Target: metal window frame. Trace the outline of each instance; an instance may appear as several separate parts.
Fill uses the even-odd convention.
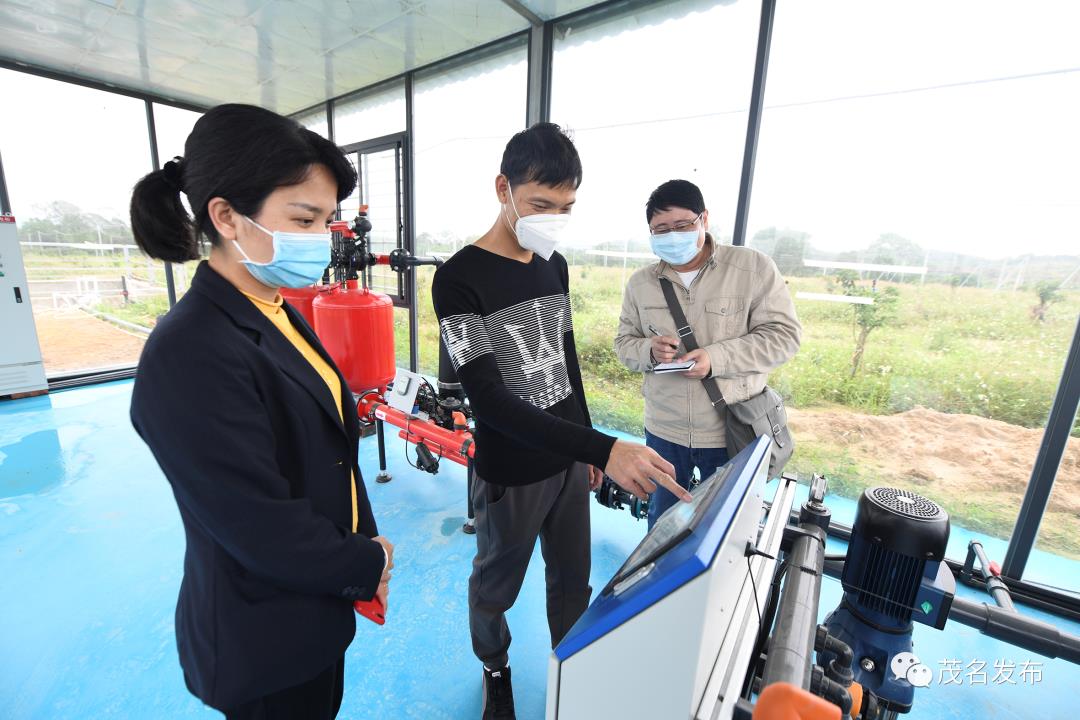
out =
[[[762,0],[761,14],[749,113],[747,124],[747,132],[732,239],[732,244],[736,246],[745,246],[746,225],[748,218],[759,137],[774,22],[776,0]]]
[[[413,145],[412,140],[414,131],[413,114],[414,74],[410,72],[405,77],[405,115],[406,127],[402,144],[402,158],[399,166],[402,176],[401,205],[401,213],[404,226],[401,236],[409,253],[415,254],[415,200],[413,166]],[[408,302],[409,328],[409,353],[410,371],[417,372],[419,367],[418,306],[416,275],[417,270],[414,268],[404,274],[405,292]]]
[[[400,226],[396,229],[397,247],[413,253],[413,247],[406,226],[405,206],[409,203],[404,196],[412,194],[404,181],[405,152],[407,147],[407,133],[399,132],[351,144],[341,148],[346,155],[361,155],[378,153],[393,150],[396,158],[395,178],[397,185],[396,210]],[[395,307],[407,308],[410,301],[405,284],[399,275],[397,297],[393,298]],[[362,167],[358,167],[358,190],[361,205],[366,204],[362,187],[363,180]]]
[[[328,138],[331,142],[335,142],[335,137],[334,108],[334,104],[332,100],[328,100],[325,104],[325,111],[327,118],[327,132]]]
[[[1080,317],[1078,317],[1073,339],[1054,398],[1040,446],[1009,543],[1005,559],[1002,565],[1002,574],[1013,580],[1021,580],[1038,536],[1039,527],[1044,516],[1080,404]]]
[[[161,167],[157,140],[156,125],[153,103],[150,99],[144,99],[151,160],[151,173]],[[172,262],[164,261],[164,269],[169,307],[172,308],[176,303],[176,290]]]
[[[554,56],[554,32],[555,22],[548,22],[533,26],[528,35],[527,56],[528,62],[526,112],[526,127],[530,127],[538,122],[550,122],[553,62]]]

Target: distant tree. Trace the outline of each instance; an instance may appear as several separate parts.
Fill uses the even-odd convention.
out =
[[[863,359],[869,334],[875,329],[894,322],[898,315],[899,291],[894,287],[890,286],[880,290],[858,284],[858,277],[853,271],[839,271],[836,275],[836,282],[844,295],[855,297],[867,297],[873,300],[872,304],[852,303],[853,323],[852,327],[855,346],[851,361],[851,378],[856,375]]]
[[[925,251],[915,242],[894,233],[884,233],[872,242],[864,254],[864,261],[879,264],[909,266],[922,266],[926,260]],[[900,273],[894,278],[898,282],[914,282],[919,276]],[[892,278],[893,274],[889,273],[882,275]]]
[[[810,245],[809,240],[810,234],[802,231],[770,227],[757,232],[750,240],[749,246],[772,257],[782,275],[789,276],[796,276],[812,274],[812,270],[804,265],[804,259]]]
[[[757,250],[765,254],[772,256],[777,240],[777,227],[770,227],[757,231],[751,238],[748,245],[752,248]]]
[[[428,231],[423,231],[418,234],[415,239],[415,246],[417,254],[425,254],[431,252],[435,243],[435,239]]]
[[[461,248],[461,242],[459,237],[454,232],[447,230],[443,230],[439,232],[437,241],[440,246],[450,251],[455,251]]]
[[[805,233],[803,237],[799,237],[791,235],[785,235],[778,238],[772,256],[781,274],[787,276],[805,275],[808,267],[803,263],[807,244]]]
[[[868,262],[879,264],[908,265],[922,265],[926,257],[925,250],[915,242],[896,234],[890,233],[881,234],[867,249]]]
[[[1031,309],[1031,315],[1033,319],[1039,322],[1045,322],[1045,314],[1050,305],[1064,299],[1064,295],[1060,291],[1060,285],[1057,281],[1043,280],[1036,284],[1035,291],[1039,299],[1039,303]]]

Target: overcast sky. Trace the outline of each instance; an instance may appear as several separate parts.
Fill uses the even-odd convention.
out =
[[[1027,252],[1080,254],[1080,42],[1080,2],[933,1],[781,0],[778,6],[751,210],[750,233],[772,225],[807,231],[817,247],[830,250],[860,249],[886,231],[901,234],[925,247],[995,257]],[[651,189],[670,177],[685,177],[702,185],[715,231],[730,235],[736,205],[759,13],[757,3],[744,0],[664,21],[672,10],[652,11],[603,27],[575,27],[556,47],[552,119],[573,131],[586,171],[568,241],[577,245],[645,238],[644,203]],[[26,217],[51,200],[60,198],[108,216],[125,217],[130,188],[150,164],[142,102],[0,69],[0,147],[16,214]],[[417,232],[482,234],[498,212],[492,187],[504,141],[524,123],[524,51],[475,70],[416,85]],[[179,152],[194,115],[168,108],[157,115],[163,160]]]

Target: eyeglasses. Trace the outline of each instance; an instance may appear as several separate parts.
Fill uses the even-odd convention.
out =
[[[660,225],[656,227],[650,227],[650,234],[654,236],[664,235],[673,232],[682,232],[692,229],[702,217],[703,213],[696,216],[693,220],[686,220],[677,222],[670,226],[666,225]]]

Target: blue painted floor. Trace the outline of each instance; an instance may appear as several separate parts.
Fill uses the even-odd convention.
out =
[[[182,529],[169,488],[149,453],[127,422],[131,383],[121,382],[0,404],[0,717],[17,719],[221,717],[190,696],[183,685],[174,645],[173,614],[183,551]],[[465,515],[464,470],[447,462],[438,477],[424,475],[406,466],[401,441],[390,442],[393,483],[383,486],[370,482],[377,468],[373,438],[362,443],[361,461],[381,531],[397,545],[397,563],[387,626],[380,628],[362,621],[347,658],[345,699],[340,717],[369,719],[478,717],[480,668],[471,654],[467,628],[466,587],[474,545],[460,530]],[[1075,711],[1073,698],[1080,683],[1080,668],[984,638],[968,628],[952,624],[944,633],[918,627],[915,653],[936,671],[944,660],[986,661],[990,676],[985,685],[935,686],[918,691],[914,718],[1062,718]],[[515,638],[511,651],[519,718],[543,718],[548,648],[544,605],[543,568],[537,551],[520,598],[509,618]],[[602,587],[643,535],[645,525],[629,515],[593,505],[593,586]],[[990,683],[996,661],[1015,664],[1014,685]],[[1024,682],[1018,671],[1025,660],[1041,662],[1041,683]],[[839,583],[826,580],[821,605],[828,610],[840,600]],[[1031,614],[1080,634],[1079,625],[1027,610]],[[1061,572],[1080,573],[1080,565],[1062,564]]]

